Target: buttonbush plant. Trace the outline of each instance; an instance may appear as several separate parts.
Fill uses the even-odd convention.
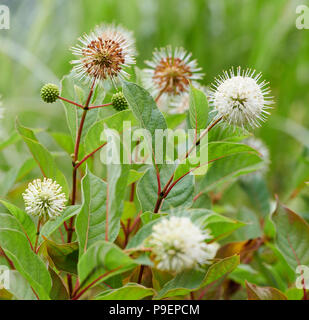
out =
[[[307,299],[306,267],[309,263],[309,225],[301,216],[289,209],[268,190],[265,173],[271,160],[266,146],[254,137],[254,128],[265,121],[276,98],[270,97],[269,84],[251,69],[231,68],[206,88],[197,82],[204,77],[198,65],[184,49],[167,47],[155,51],[146,68],[138,68],[135,64],[134,38],[130,32],[118,26],[103,25],[81,39],[81,43],[71,50],[78,57],[70,74],[64,76],[60,84],[45,84],[41,90],[42,108],[58,108],[63,114],[63,126],[68,125],[68,133],[48,132],[66,155],[70,170],[60,170],[57,154],[48,150],[38,138],[39,129],[27,128],[21,119],[16,120],[16,139],[21,139],[27,147],[31,156],[19,170],[13,183],[22,185],[15,203],[7,196],[10,190],[6,190],[1,198],[0,229],[0,265],[9,269],[10,286],[0,288],[0,299],[40,300],[173,299],[242,299],[265,300]],[[156,143],[157,133],[168,130],[184,129],[185,141],[173,138],[171,143],[166,135],[162,142],[162,150]],[[235,207],[224,201],[227,192],[246,194],[248,202]],[[103,129],[112,129],[120,147],[116,152],[106,134]],[[132,132],[139,129],[147,130],[148,136],[131,141]],[[118,162],[107,162],[108,150],[119,154]],[[304,185],[305,177],[300,174],[294,198]],[[41,173],[32,180],[30,173],[38,167]],[[177,161],[173,161],[167,156],[173,150]],[[153,151],[147,154],[146,146],[149,141]],[[189,128],[194,134],[189,146]],[[129,154],[130,161],[124,161],[124,154]]]

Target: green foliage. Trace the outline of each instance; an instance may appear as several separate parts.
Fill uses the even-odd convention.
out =
[[[51,288],[51,279],[49,274],[43,262],[31,249],[28,241],[25,235],[17,229],[11,229],[10,226],[1,225],[0,230],[0,245],[2,249],[6,254],[13,262],[16,269],[29,283],[35,291],[40,299],[49,299],[49,292]]]
[[[21,126],[17,120],[16,125],[17,130],[28,147],[33,157],[41,171],[42,175],[45,177],[51,178],[58,182],[62,187],[64,192],[68,195],[68,187],[66,179],[62,172],[58,169],[56,165],[55,160],[49,151],[40,143],[31,129]]]
[[[165,211],[171,208],[184,207],[189,207],[192,203],[194,192],[194,176],[188,175],[178,182],[169,194],[165,199],[162,206],[161,210]],[[143,211],[153,211],[156,203],[158,191],[156,172],[154,168],[150,168],[143,176],[138,184],[137,191],[138,197]],[[160,174],[162,178],[161,183],[164,186],[174,171],[174,165],[165,165],[161,167]]]
[[[223,276],[232,271],[239,263],[239,256],[233,256],[222,260],[216,263],[209,267],[206,273],[202,271],[197,271],[191,270],[182,273],[178,275],[173,279],[166,284],[158,294],[157,299],[161,299],[169,297],[178,296],[184,296],[190,292],[195,291],[202,287],[204,287],[218,280]]]
[[[195,130],[200,130],[205,128],[207,123],[208,117],[208,110],[209,112],[208,102],[206,97],[204,93],[200,90],[196,88],[194,88],[191,84],[190,89],[190,96],[189,100],[190,110],[189,108],[190,121],[191,127],[197,129]]]
[[[78,264],[78,273],[81,285],[80,286],[81,288],[85,287],[93,281],[97,279],[97,284],[111,277],[129,270],[135,267],[136,263],[118,247],[114,244],[109,242],[102,241],[98,241],[92,245],[81,258]]]
[[[279,249],[292,269],[295,270],[298,265],[309,265],[309,253],[307,249],[309,244],[309,226],[307,222],[294,212],[278,203],[278,207],[271,217],[274,222],[276,227],[276,243]]]
[[[262,161],[260,157],[256,154],[236,153],[219,159],[212,164],[209,168],[206,175],[202,179],[199,186],[199,189],[204,192],[212,190],[221,186],[224,182],[230,181],[239,176],[245,174],[255,171],[260,167]]]
[[[106,188],[107,190],[106,183],[99,178],[95,176],[88,171],[87,175],[83,178],[82,185],[82,193],[83,195],[82,206],[76,220],[76,231],[80,247],[80,257],[84,254],[90,246],[99,240],[104,240],[106,236]]]
[[[55,232],[66,222],[71,218],[76,216],[80,211],[80,206],[78,205],[74,205],[76,206],[69,206],[64,210],[63,214],[59,216],[55,219],[54,220],[50,220],[42,227],[41,231],[41,235],[47,237],[49,237]]]
[[[64,282],[60,276],[60,275],[56,273],[53,269],[50,268],[49,270],[52,280],[52,286],[50,294],[50,298],[53,300],[68,300],[69,298],[69,294],[67,290]]]
[[[10,270],[10,287],[11,288],[7,289],[16,299],[21,300],[37,300],[37,298],[33,292],[29,282],[23,277],[21,275],[18,271],[14,270]]]
[[[66,272],[68,273],[77,274],[78,252],[78,243],[74,242],[65,244],[59,244],[47,239],[46,238],[43,244],[43,248],[47,251],[48,257],[51,261],[51,265],[55,266],[57,270]]]
[[[248,295],[248,300],[287,300],[287,298],[283,293],[278,290],[274,288],[266,287],[259,287],[255,285],[248,282],[246,282],[246,286]]]
[[[84,105],[87,99],[88,92],[89,90],[87,86],[70,75],[62,78],[61,84],[61,96],[63,96],[82,105]],[[82,109],[74,107],[69,103],[61,100],[62,105],[63,104],[66,114],[67,123],[73,140],[75,142],[79,124],[83,113]],[[95,123],[98,118],[98,110],[94,109],[91,113],[89,113],[85,121],[82,137],[83,139],[91,126]],[[92,100],[91,98],[90,104],[99,103],[103,101],[105,93],[97,87],[96,90],[97,94],[94,94]]]
[[[14,221],[18,227],[16,229],[21,231],[25,233],[25,234],[32,244],[34,244],[36,235],[36,228],[33,222],[29,216],[22,210],[15,206],[14,205],[2,200],[1,203],[7,208],[11,215],[15,217],[15,219],[10,219]]]
[[[140,300],[146,297],[151,296],[155,293],[153,289],[142,286],[135,283],[129,283],[127,284],[121,288],[113,290],[107,290],[102,294],[96,297],[96,300]]]
[[[118,131],[122,130],[123,123],[126,121],[130,122],[133,126],[138,123],[130,110],[124,110],[113,115],[96,122],[89,130],[86,136],[85,141],[85,149],[89,153],[97,148],[105,142],[104,137],[102,133],[105,128],[114,129]]]
[[[155,137],[156,131],[163,130],[167,129],[166,121],[163,115],[158,108],[155,102],[151,96],[146,90],[134,83],[124,82],[123,85],[123,92],[126,99],[133,113],[138,120],[140,124],[140,126],[148,131],[152,139],[152,146],[154,151],[158,152],[155,147]],[[162,157],[164,160],[164,150]],[[155,163],[157,159],[153,159]],[[146,142],[149,143],[149,141]]]

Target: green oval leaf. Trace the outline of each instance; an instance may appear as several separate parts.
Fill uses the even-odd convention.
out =
[[[276,244],[279,249],[282,253],[287,262],[294,271],[298,265],[309,265],[309,226],[307,222],[301,217],[291,210],[278,203],[277,209],[272,216],[272,220],[275,224],[276,228]]]
[[[44,263],[32,250],[25,235],[19,231],[11,229],[7,229],[0,227],[0,244],[1,248],[5,251],[6,255],[13,261],[15,268],[19,271],[21,275],[25,277],[37,294],[40,299],[49,300],[49,294],[51,287],[51,279],[49,274]]]
[[[191,127],[196,129],[197,130],[204,129],[206,126],[208,118],[209,107],[207,98],[205,94],[200,90],[190,85],[189,106],[189,111],[190,121]]]
[[[134,283],[129,283],[127,284],[121,288],[112,290],[107,290],[102,294],[96,297],[96,300],[140,300],[146,297],[154,295],[154,290],[151,288],[147,288],[141,285]]]
[[[275,288],[267,287],[258,287],[257,285],[250,283],[246,281],[246,287],[248,296],[248,300],[287,300],[287,298],[282,292]]]

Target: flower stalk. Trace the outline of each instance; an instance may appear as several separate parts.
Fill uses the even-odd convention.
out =
[[[34,251],[36,254],[38,251],[38,242],[40,234],[41,221],[41,218],[38,219],[37,227],[36,238],[35,242]]]
[[[168,194],[176,184],[178,182],[184,177],[191,172],[189,171],[181,177],[171,185],[172,182],[174,178],[175,172],[172,175],[166,184],[161,193],[161,185],[158,189],[158,197],[155,205],[154,212],[154,213],[158,213],[161,207],[162,203],[162,201],[166,198]],[[199,145],[202,138],[213,128],[222,120],[222,117],[213,121],[201,134],[194,145],[189,149],[185,156],[183,160],[187,159],[194,149],[195,148]],[[159,173],[157,171],[157,177]]]
[[[94,78],[84,108],[77,135],[76,140],[74,151],[73,167],[73,171],[72,178],[73,179],[72,190],[71,204],[74,205],[76,201],[77,183],[77,164],[79,152],[80,143],[83,129],[88,110],[89,105],[94,91],[94,87],[96,82],[96,78]],[[68,239],[67,237],[68,242],[71,242],[72,240],[73,231],[74,217],[70,218],[68,233]]]

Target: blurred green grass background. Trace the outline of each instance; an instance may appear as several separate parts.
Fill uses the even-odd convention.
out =
[[[167,45],[182,46],[193,53],[205,73],[204,84],[210,84],[216,75],[233,66],[251,67],[263,72],[264,76],[271,84],[275,102],[275,107],[269,120],[255,134],[263,139],[270,149],[272,163],[268,176],[271,193],[282,193],[289,188],[293,171],[305,144],[309,145],[309,133],[306,128],[309,122],[308,106],[309,98],[309,30],[298,30],[295,25],[296,17],[296,7],[300,4],[309,4],[309,0],[121,0],[2,0],[1,3],[9,6],[11,14],[11,30],[0,30],[0,93],[3,97],[3,105],[5,109],[5,120],[1,122],[2,128],[0,142],[6,139],[14,129],[14,121],[17,115],[23,124],[33,127],[61,131],[67,131],[63,110],[59,103],[52,105],[46,105],[40,101],[39,92],[41,86],[46,82],[56,82],[71,69],[70,61],[73,57],[69,49],[81,34],[89,31],[96,25],[102,22],[119,22],[136,33],[138,53],[137,65],[143,68],[145,59],[149,59],[154,48]],[[13,146],[1,153],[1,169],[16,165],[22,160],[18,156],[20,146]],[[293,122],[285,122],[288,118]]]

